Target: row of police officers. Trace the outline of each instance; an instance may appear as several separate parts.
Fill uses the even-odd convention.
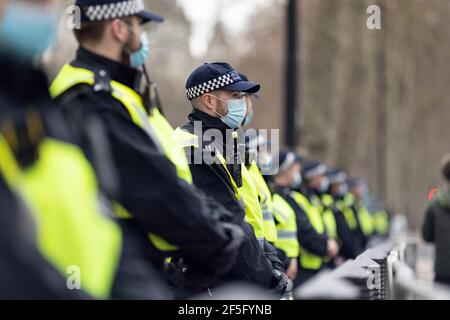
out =
[[[329,170],[321,163],[307,162],[293,152],[266,155],[265,159],[276,158],[280,168],[274,176],[262,176],[262,143],[258,137],[244,139],[242,127],[250,125],[254,112],[252,103],[261,87],[226,63],[204,64],[193,71],[186,82],[186,96],[193,110],[184,126],[174,129],[165,118],[156,89],[145,67],[150,50],[144,28],[148,22],[163,22],[163,17],[145,10],[143,0],[76,0],[82,24],[74,32],[79,48],[73,61],[64,65],[51,84],[38,62],[56,33],[58,17],[55,1],[0,0],[0,129],[0,237],[0,298],[141,299],[189,298],[205,292],[214,295],[215,290],[225,283],[240,282],[256,285],[277,298],[289,298],[292,284],[300,284],[323,268],[334,266],[340,257],[351,258],[363,250],[369,237],[376,232],[387,234],[387,217],[385,212],[371,213],[363,202],[364,180],[351,181],[352,194],[346,191],[347,180],[343,172]]]

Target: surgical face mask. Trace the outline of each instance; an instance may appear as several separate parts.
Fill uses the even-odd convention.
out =
[[[319,192],[324,193],[327,191],[330,185],[330,182],[328,178],[324,177],[323,177],[321,181],[321,186],[320,184]]]
[[[242,124],[244,120],[246,113],[247,109],[245,99],[241,98],[242,99],[229,99],[226,103],[228,107],[228,111],[227,115],[223,116],[217,112],[212,110],[221,117],[221,121],[225,124],[232,129],[239,128]],[[209,95],[224,103],[225,101],[218,98],[213,95]]]
[[[148,58],[150,49],[149,48],[149,41],[146,33],[142,33],[141,38],[141,48],[137,51],[133,53],[130,54],[130,66],[137,69],[138,68],[144,65]]]
[[[343,196],[348,193],[348,186],[345,184],[341,184],[338,191],[338,196]]]
[[[242,125],[247,126],[252,122],[252,121],[254,114],[253,110],[252,112],[251,112],[245,117],[244,124]]]
[[[267,153],[260,153],[262,152],[258,153],[258,161],[259,167],[262,172],[264,172],[268,171],[272,169],[272,157]]]
[[[4,15],[0,23],[0,51],[30,62],[34,58],[42,55],[51,44],[56,33],[58,21],[58,16],[55,10],[50,9],[46,9],[41,6],[27,2],[25,3],[16,0],[14,1],[9,1],[5,9]]]
[[[300,172],[298,171],[296,172],[295,172],[291,186],[292,189],[298,189],[301,185],[302,181],[302,177]]]

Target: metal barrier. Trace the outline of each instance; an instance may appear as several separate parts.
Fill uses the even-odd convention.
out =
[[[396,300],[429,299],[435,300],[450,299],[450,288],[418,279],[415,273],[415,269],[417,249],[417,244],[414,238],[408,236],[387,241],[367,250],[355,259],[347,261],[335,270],[323,272],[294,291],[295,298],[300,299],[351,299],[374,300]]]

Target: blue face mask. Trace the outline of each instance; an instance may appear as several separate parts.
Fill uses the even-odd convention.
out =
[[[318,190],[322,193],[324,193],[329,189],[330,183],[329,179],[325,177],[323,177],[321,181],[320,190]]]
[[[149,56],[149,41],[147,36],[144,32],[141,36],[141,48],[137,51],[131,54],[130,55],[130,66],[137,69],[138,68],[144,65],[147,60]]]
[[[228,111],[227,115],[223,116],[218,113],[213,111],[221,117],[221,121],[227,125],[230,129],[236,129],[242,126],[247,110],[245,99],[241,98],[242,99],[230,99],[227,101]],[[218,98],[213,95],[210,95],[220,101],[225,102]]]
[[[4,14],[0,27],[0,51],[13,56],[29,61],[38,56],[42,55],[52,42],[56,33],[58,21],[58,16],[55,11],[44,9],[39,6],[26,3],[26,4],[15,1],[9,1]]]
[[[291,186],[292,189],[298,189],[301,185],[302,181],[302,177],[300,172],[298,171],[296,172],[295,172]]]
[[[245,117],[244,124],[242,125],[247,126],[252,122],[252,121],[254,114],[253,110],[252,112],[251,112]]]
[[[343,196],[348,193],[348,189],[347,184],[341,184],[338,191],[338,196]]]

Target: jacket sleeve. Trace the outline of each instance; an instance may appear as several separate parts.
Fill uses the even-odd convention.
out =
[[[424,222],[422,228],[422,235],[424,240],[428,242],[434,242],[435,240],[434,227],[435,229],[434,222],[434,214],[433,205],[430,205],[427,209],[425,215]]]
[[[280,258],[279,259],[278,253],[274,246],[272,246],[265,238],[264,240],[264,247],[265,255],[270,262],[271,262],[273,268],[278,270],[284,272],[285,270],[283,263]]]
[[[266,258],[265,253],[261,248],[254,234],[254,230],[250,224],[243,222],[242,226],[245,236],[238,253],[238,256],[232,270],[229,274],[229,280],[234,281],[239,280],[253,283],[267,289],[271,289],[273,285],[273,269],[270,261]]]
[[[231,215],[222,207],[214,204],[201,192],[178,177],[175,166],[165,155],[158,151],[149,136],[140,128],[134,125],[122,105],[108,94],[98,97],[93,95],[81,95],[72,101],[74,105],[64,109],[82,108],[85,113],[95,116],[102,121],[111,149],[117,172],[120,189],[118,198],[120,202],[139,222],[144,231],[156,234],[172,244],[181,248],[183,252],[202,260],[212,259],[229,241],[229,236],[218,222],[221,217]]]
[[[310,252],[319,256],[324,257],[327,255],[327,251],[328,239],[326,235],[319,234],[313,227],[308,219],[307,215],[304,211],[294,200],[289,197],[285,197],[287,201],[295,211],[297,219],[297,233],[299,242],[302,247]]]
[[[359,251],[356,247],[357,243],[354,241],[353,234],[347,224],[344,216],[341,211],[337,210],[334,213],[336,221],[337,232],[341,247],[339,254],[347,259],[354,259],[357,255]]]

